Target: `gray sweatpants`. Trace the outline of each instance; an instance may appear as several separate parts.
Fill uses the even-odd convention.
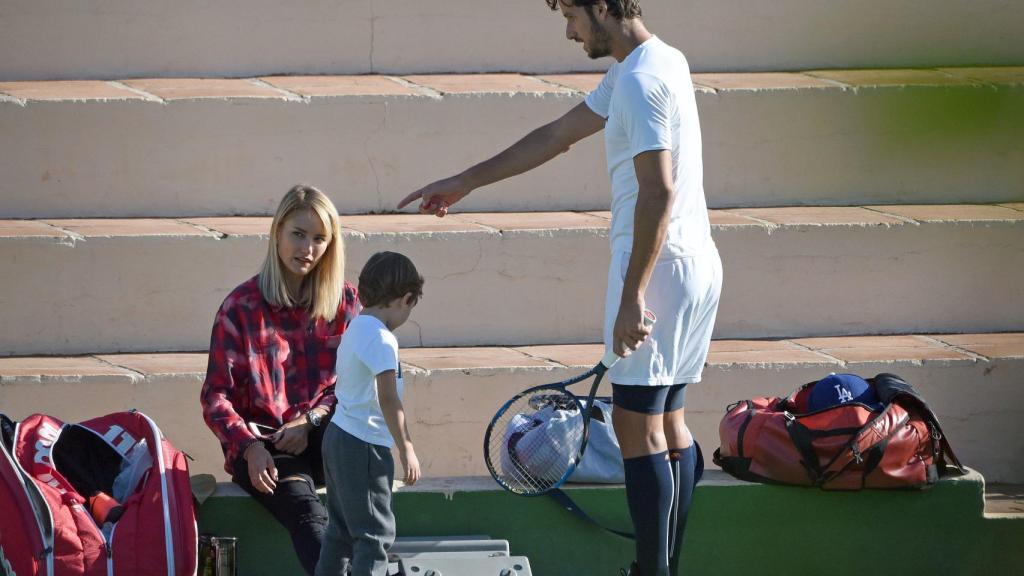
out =
[[[331,423],[325,433],[322,448],[329,520],[315,574],[321,576],[386,576],[388,567],[387,552],[395,539],[395,520],[391,507],[391,491],[394,475],[394,463],[390,449],[360,440]]]

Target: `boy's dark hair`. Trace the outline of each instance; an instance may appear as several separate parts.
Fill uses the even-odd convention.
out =
[[[423,295],[424,280],[410,259],[399,253],[385,251],[374,254],[365,264],[358,279],[358,293],[360,301],[364,307],[385,306],[392,301],[411,293],[415,302]]]
[[[638,0],[603,0],[607,6],[608,10],[611,15],[619,20],[637,18],[642,16],[642,11]],[[563,3],[567,6],[583,6],[591,15],[593,7],[599,0],[545,0],[551,10],[558,10],[559,3]]]

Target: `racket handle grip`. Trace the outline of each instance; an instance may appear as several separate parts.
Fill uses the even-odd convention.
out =
[[[600,362],[609,370],[621,357],[615,353],[613,349],[608,349]],[[656,321],[656,316],[650,309],[644,309],[643,322],[646,327],[652,327]]]
[[[602,358],[601,362],[605,367],[606,369],[610,369],[620,358],[614,351],[613,349],[608,349]]]
[[[645,309],[643,315],[643,324],[647,327],[653,326],[657,319],[653,311],[649,309]]]

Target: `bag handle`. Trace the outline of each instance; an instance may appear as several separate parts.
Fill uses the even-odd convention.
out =
[[[545,493],[566,510],[570,512],[582,520],[607,532],[617,537],[632,541],[636,539],[635,534],[610,528],[604,525],[589,515],[574,501],[560,487]],[[697,447],[697,462],[695,466],[694,488],[703,476],[704,468],[704,462],[702,452],[695,440],[693,445]]]

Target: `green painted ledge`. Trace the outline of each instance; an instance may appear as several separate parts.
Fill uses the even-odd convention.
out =
[[[962,478],[946,479],[928,491],[867,491],[847,493],[743,483],[711,470],[696,492],[685,541],[684,560],[687,575],[820,575],[839,576],[888,575],[1024,575],[1024,517],[984,518],[984,479],[975,471]],[[401,488],[394,494],[399,536],[432,536],[483,534],[509,541],[512,553],[529,557],[534,574],[541,576],[616,575],[632,556],[632,544],[584,523],[547,498],[523,498],[496,489],[489,479],[467,478],[429,480],[414,488]],[[199,510],[199,531],[239,537],[240,576],[301,574],[287,534],[261,507],[232,485],[223,485]],[[569,494],[593,516],[615,528],[630,529],[622,486],[570,487]]]

